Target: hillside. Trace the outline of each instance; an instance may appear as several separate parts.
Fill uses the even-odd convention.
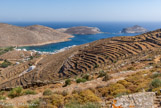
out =
[[[73,37],[73,36],[59,32],[51,28],[39,25],[35,25],[26,27],[20,27],[7,24],[1,23],[0,24],[0,47],[13,46],[27,46],[38,45],[42,45],[46,44],[53,43],[61,42],[69,40],[69,38]]]
[[[0,56],[2,60],[0,62],[0,102],[7,103],[12,105],[21,107],[19,103],[22,103],[26,105],[26,108],[32,104],[36,104],[35,108],[38,108],[43,106],[49,108],[86,108],[86,106],[91,106],[91,108],[107,108],[112,105],[117,107],[126,106],[145,106],[157,108],[161,107],[161,49],[160,51],[161,43],[161,29],[150,32],[135,36],[123,37],[116,37],[105,39],[99,40],[91,43],[73,47],[69,49],[59,53],[53,54],[41,54],[35,53],[28,51],[16,51],[10,48],[8,48],[12,50],[1,49],[2,55]],[[15,60],[19,62],[19,64],[14,64]],[[2,66],[2,64],[8,65],[6,67]],[[10,59],[14,57],[14,61]]]
[[[65,78],[71,78],[75,76],[80,76],[87,73],[92,74],[96,72],[101,69],[106,69],[110,71],[117,72],[121,68],[127,64],[129,64],[136,61],[140,59],[152,51],[158,50],[159,49],[161,44],[160,39],[161,35],[161,31],[160,29],[155,31],[146,33],[141,35],[130,37],[117,37],[106,39],[104,39],[87,44],[81,46],[77,46],[66,51],[51,55],[43,56],[39,58],[36,58],[30,61],[23,63],[19,65],[4,69],[1,73],[0,82],[0,89],[4,89],[7,88],[7,89],[18,86],[28,87],[36,85],[42,85],[50,83],[54,83],[61,80]],[[36,68],[25,74],[21,75],[20,74],[28,68],[31,63],[35,66],[36,66]]]

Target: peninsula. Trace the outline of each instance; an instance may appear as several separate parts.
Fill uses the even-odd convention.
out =
[[[30,26],[24,27],[20,27],[12,25],[1,23],[0,24],[0,47],[13,46],[34,46],[48,44],[52,43],[56,43],[66,41],[70,40],[68,39],[72,37],[74,36],[64,33],[60,32],[51,28],[45,26],[37,25]]]

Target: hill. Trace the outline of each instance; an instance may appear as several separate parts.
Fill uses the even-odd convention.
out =
[[[26,27],[20,27],[7,24],[1,23],[0,24],[0,47],[13,46],[25,46],[42,45],[51,43],[55,43],[69,40],[69,38],[73,37],[73,36],[63,33],[57,31],[51,28],[39,25],[35,25]]]
[[[148,30],[140,26],[136,25],[135,26],[127,28],[125,28],[120,32],[125,33],[143,33],[148,32]]]
[[[56,29],[59,31],[65,33],[71,34],[84,35],[96,34],[101,33],[100,29],[96,27],[91,27],[83,26],[79,26],[77,27],[66,28]]]
[[[97,73],[101,70],[107,70],[110,72],[117,72],[124,67],[125,67],[129,64],[134,63],[140,60],[149,54],[153,52],[158,51],[161,46],[161,41],[160,43],[161,35],[161,29],[154,31],[142,34],[142,35],[127,37],[116,37],[105,39],[100,40],[87,44],[79,46],[74,47],[63,52],[51,55],[47,55],[34,58],[33,60],[22,63],[19,65],[9,67],[1,71],[0,84],[0,89],[7,89],[12,88],[18,86],[22,86],[25,88],[27,88],[35,85],[39,86],[44,85],[51,83],[55,83],[65,79],[77,77],[85,74],[89,74],[91,75]],[[28,68],[30,68],[31,65],[37,67],[32,70],[25,72]]]

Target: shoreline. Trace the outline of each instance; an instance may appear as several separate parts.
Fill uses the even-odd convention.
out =
[[[17,47],[24,47],[37,46],[41,46],[50,44],[55,43],[64,42],[72,40],[70,38],[76,37],[72,35],[73,36],[68,36],[64,38],[59,40],[55,40],[46,42],[35,44],[21,45],[17,45]]]

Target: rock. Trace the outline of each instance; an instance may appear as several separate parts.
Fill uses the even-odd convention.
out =
[[[72,34],[83,35],[87,35],[101,33],[100,29],[96,27],[90,27],[84,26],[80,26],[78,27],[65,28],[57,29],[57,30],[64,33]]]
[[[143,33],[148,32],[148,30],[140,26],[136,25],[135,26],[127,28],[125,28],[120,32],[123,33]]]

